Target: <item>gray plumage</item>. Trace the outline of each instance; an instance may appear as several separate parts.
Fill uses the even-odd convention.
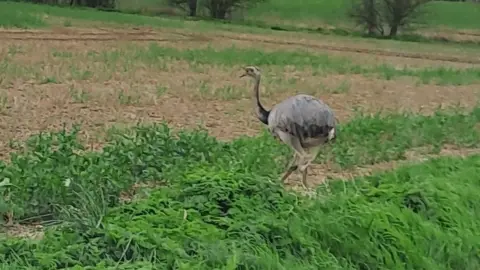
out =
[[[271,132],[277,136],[278,131],[283,131],[294,137],[298,138],[302,148],[312,148],[327,141],[330,130],[336,126],[335,117],[329,106],[322,101],[312,96],[301,94],[286,99],[272,108],[268,118],[268,126]]]
[[[259,98],[259,87],[261,76],[259,68],[254,66],[249,66],[244,68],[246,72],[240,77],[249,76],[255,79],[254,95],[255,107],[257,115],[260,121],[267,125],[272,135],[291,147],[295,152],[294,157],[282,179],[284,182],[292,172],[298,169],[302,172],[302,183],[305,189],[307,185],[306,181],[307,169],[316,157],[324,144],[336,140],[336,121],[335,116],[331,108],[321,100],[309,95],[301,94],[288,98],[276,105],[269,111],[265,110],[261,104]]]

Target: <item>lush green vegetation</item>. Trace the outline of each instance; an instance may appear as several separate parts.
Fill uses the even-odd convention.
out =
[[[480,218],[480,205],[475,203],[480,186],[476,176],[480,173],[480,156],[473,156],[467,159],[443,158],[346,183],[342,181],[331,181],[329,192],[320,186],[317,197],[307,198],[285,190],[277,180],[285,160],[277,160],[279,156],[289,157],[287,148],[275,141],[267,134],[254,138],[240,138],[228,143],[220,142],[201,131],[183,131],[175,136],[166,125],[155,125],[114,132],[102,152],[86,152],[77,139],[77,130],[35,135],[13,155],[9,163],[1,165],[1,191],[4,196],[0,209],[3,214],[13,211],[15,220],[39,220],[45,224],[61,224],[50,227],[42,240],[7,238],[0,242],[0,260],[4,266],[19,269],[128,269],[174,268],[179,269],[395,269],[401,267],[420,269],[476,269],[480,266],[478,224],[474,221]],[[338,143],[331,149],[339,166],[357,165],[402,158],[406,150],[425,145],[440,146],[447,143],[468,147],[479,146],[480,134],[474,127],[480,119],[480,107],[464,115],[439,112],[430,117],[409,115],[361,116],[342,126]],[[157,188],[145,189],[132,203],[120,203],[120,193],[131,188],[135,183],[153,183]]]

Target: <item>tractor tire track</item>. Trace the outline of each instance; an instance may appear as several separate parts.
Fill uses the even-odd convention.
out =
[[[81,31],[69,29],[62,29],[55,31],[10,30],[0,29],[0,40],[28,40],[51,41],[96,41],[100,42],[111,41],[128,41],[151,42],[212,42],[218,40],[239,41],[301,47],[312,49],[312,48],[327,51],[347,52],[383,56],[448,62],[470,64],[480,64],[480,57],[473,58],[433,54],[393,51],[382,49],[373,49],[349,46],[335,46],[313,41],[290,41],[280,40],[263,36],[245,35],[222,33],[209,34],[205,33],[192,33],[170,29],[163,29],[147,31],[115,31],[107,29],[97,28],[98,31]]]
[[[452,56],[438,55],[418,53],[396,52],[387,50],[377,49],[358,48],[346,46],[335,46],[323,44],[313,43],[309,42],[309,43],[289,41],[281,41],[267,38],[263,37],[256,38],[248,37],[242,37],[230,35],[223,35],[220,37],[231,39],[229,40],[246,41],[274,44],[278,45],[297,46],[309,48],[317,48],[322,50],[344,52],[360,53],[365,54],[369,54],[381,56],[385,56],[405,58],[416,59],[420,59],[458,63],[475,64],[480,64],[480,58],[464,58]]]

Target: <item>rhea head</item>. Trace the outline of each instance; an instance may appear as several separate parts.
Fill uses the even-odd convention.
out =
[[[258,67],[254,66],[246,66],[248,67],[244,67],[244,74],[243,74],[239,77],[243,77],[247,76],[251,77],[255,79],[259,79],[261,75],[260,69]]]

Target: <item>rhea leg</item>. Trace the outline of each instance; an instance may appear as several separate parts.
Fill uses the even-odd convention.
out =
[[[287,167],[287,171],[286,171],[281,179],[282,183],[286,184],[285,183],[285,181],[296,169],[297,171],[298,166],[297,163],[298,159],[298,155],[295,151],[293,159],[290,161]]]
[[[301,159],[299,165],[300,163],[299,169],[302,173],[302,185],[304,189],[308,189],[307,178],[308,169],[313,161],[314,161],[320,151],[321,147],[316,147],[314,148],[309,150],[309,155],[306,157]]]
[[[306,180],[307,176],[308,167],[306,167],[302,172],[302,185],[304,189],[308,189],[308,185]]]
[[[292,161],[289,165],[287,170],[281,179],[282,182],[286,182],[285,181],[291,174],[293,172],[298,169],[299,161],[303,160],[305,155],[305,151],[302,147],[298,138],[294,137],[290,134],[281,131],[277,131],[278,136],[280,139],[282,141],[293,149],[295,153]]]

